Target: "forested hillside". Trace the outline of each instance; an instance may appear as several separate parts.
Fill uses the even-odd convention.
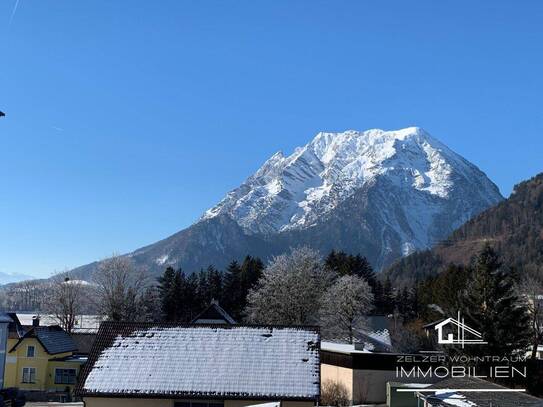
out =
[[[394,281],[399,284],[409,284],[425,276],[431,275],[441,271],[450,263],[467,265],[475,254],[487,243],[499,252],[505,264],[514,268],[520,273],[526,272],[539,274],[543,273],[543,173],[517,185],[509,198],[475,217],[453,232],[449,238],[431,250],[415,253],[399,261],[389,268],[386,273]]]

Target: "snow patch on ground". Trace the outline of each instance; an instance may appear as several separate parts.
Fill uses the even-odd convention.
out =
[[[164,265],[168,260],[169,259],[169,255],[167,254],[165,254],[159,257],[155,260],[156,264],[160,265]]]

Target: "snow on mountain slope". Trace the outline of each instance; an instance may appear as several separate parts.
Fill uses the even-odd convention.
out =
[[[432,243],[427,232],[442,202],[452,198],[452,191],[463,183],[476,183],[480,188],[475,197],[465,196],[465,200],[477,200],[475,207],[492,205],[502,199],[496,186],[477,168],[432,137],[421,128],[413,127],[395,131],[371,130],[362,132],[348,131],[341,133],[320,133],[308,144],[286,157],[280,151],[272,156],[254,175],[250,177],[238,188],[229,193],[218,205],[208,210],[201,219],[209,219],[224,213],[236,221],[247,233],[271,234],[285,231],[302,229],[315,225],[357,190],[372,183],[378,178],[385,177],[398,188],[412,193],[405,205],[409,212],[407,216],[413,233],[404,242],[404,254]],[[473,215],[469,209],[466,215]]]
[[[211,264],[221,267],[248,254],[266,259],[300,245],[310,245],[325,255],[332,248],[365,255],[376,269],[380,270],[417,249],[426,248],[445,238],[455,229],[474,216],[503,199],[495,185],[479,169],[419,128],[412,127],[394,131],[373,130],[336,133],[321,132],[310,142],[286,157],[280,151],[267,160],[260,169],[208,211],[193,225],[165,239],[127,254],[137,263],[159,273],[167,266],[182,267],[189,273]],[[97,262],[77,269],[83,275],[91,274]]]

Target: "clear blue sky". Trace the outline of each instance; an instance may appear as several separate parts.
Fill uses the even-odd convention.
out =
[[[181,1],[123,1],[21,0],[9,24],[16,0],[0,0],[0,107],[8,116],[0,120],[0,272],[13,272],[44,276],[119,252],[125,252],[156,241],[189,225],[277,150],[288,152],[311,139],[317,131],[420,126],[483,169],[507,196],[514,184],[543,170],[543,1],[295,1]]]

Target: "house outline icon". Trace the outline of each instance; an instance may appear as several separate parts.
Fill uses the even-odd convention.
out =
[[[435,325],[434,329],[438,331],[438,344],[460,344],[464,348],[465,344],[488,344],[482,338],[482,334],[466,325],[463,317],[462,319],[459,311],[457,319],[450,317]],[[444,337],[443,328],[451,323],[456,329],[456,337],[454,333],[448,333],[446,337]],[[468,334],[469,338],[466,338],[466,333]]]

